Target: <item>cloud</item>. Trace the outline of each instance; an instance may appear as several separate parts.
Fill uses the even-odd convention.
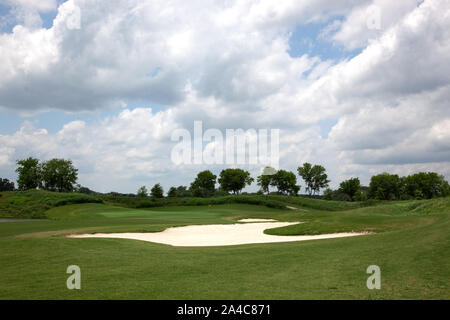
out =
[[[342,12],[341,6],[329,1],[318,1],[311,4],[306,1],[284,1],[275,5],[270,1],[232,1],[225,4],[211,2],[207,5],[199,1],[175,1],[171,4],[164,1],[117,1],[113,4],[108,1],[69,0],[58,7],[58,13],[50,29],[33,28],[25,26],[16,26],[11,33],[0,35],[1,58],[4,62],[0,83],[1,107],[22,112],[41,111],[58,109],[72,112],[115,107],[123,103],[138,102],[163,105],[173,107],[187,100],[186,86],[191,86],[202,98],[213,97],[238,108],[250,105],[258,106],[258,101],[280,91],[287,82],[293,90],[301,88],[302,76],[317,62],[317,58],[310,59],[304,56],[297,59],[291,58],[287,53],[290,30],[296,25]],[[80,28],[70,28],[71,15],[67,13],[73,6],[80,9]],[[346,1],[343,6],[347,8],[356,1]]]
[[[26,123],[13,135],[1,136],[0,173],[12,170],[15,159],[30,153],[45,158],[57,156],[72,158],[80,168],[82,182],[101,191],[117,190],[133,192],[139,184],[148,181],[163,182],[167,185],[189,183],[199,167],[176,167],[170,162],[171,132],[177,128],[192,128],[194,120],[202,120],[205,128],[281,128],[281,166],[293,170],[306,161],[324,164],[335,183],[351,176],[359,176],[366,182],[372,173],[392,170],[398,173],[426,168],[426,164],[449,176],[449,128],[450,68],[447,62],[450,52],[450,7],[446,1],[427,0],[418,6],[416,1],[346,1],[338,5],[333,1],[284,1],[274,5],[272,1],[231,1],[222,3],[139,1],[97,1],[70,0],[60,6],[51,29],[16,26],[11,33],[0,35],[0,108],[24,114],[53,110],[76,112],[113,108],[130,104],[165,106],[159,113],[147,108],[125,109],[117,116],[109,117],[98,123],[76,121],[67,124],[55,135]],[[348,60],[326,60],[305,54],[294,57],[289,55],[289,38],[295,26],[313,21],[329,21],[320,36],[348,49],[363,48],[359,54]],[[367,31],[366,9],[374,5],[381,9],[381,29]],[[80,29],[71,27],[71,11],[76,6],[80,8]],[[336,123],[327,135],[323,135],[321,125],[325,121]]]
[[[394,25],[401,21],[405,15],[411,12],[421,1],[415,0],[392,1],[386,0],[375,0],[366,2],[354,7],[342,23],[340,23],[337,32],[331,36],[332,41],[343,45],[350,50],[364,47],[377,38],[384,32]],[[336,21],[329,25],[329,33],[337,27]]]
[[[40,1],[32,0],[2,0],[0,2],[4,2],[6,4],[11,6],[20,7],[25,9],[41,11],[43,12],[50,11],[56,9],[57,4],[57,0],[38,0]]]

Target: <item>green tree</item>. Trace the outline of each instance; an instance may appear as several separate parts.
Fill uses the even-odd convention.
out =
[[[138,189],[137,194],[137,196],[141,198],[149,197],[148,196],[148,188],[147,190],[146,186],[142,186]]]
[[[266,166],[263,171],[261,175],[257,177],[257,185],[261,187],[261,192],[269,194],[270,188],[270,186],[272,182],[272,178],[276,171],[273,167]]]
[[[348,195],[352,201],[355,201],[355,197],[358,192],[360,189],[360,182],[359,178],[351,178],[340,183],[339,191],[343,193]]]
[[[323,199],[326,200],[332,200],[333,198],[333,191],[332,189],[328,187],[328,189],[327,187],[323,194]]]
[[[338,190],[332,190],[331,188],[327,188],[324,192],[323,194],[323,198],[324,200],[343,201],[352,201],[352,200],[349,195]]]
[[[449,195],[449,185],[442,175],[440,175],[434,172],[420,172],[403,178],[404,186],[404,192],[407,198],[425,198],[430,199],[436,197],[440,197]]]
[[[14,182],[12,182],[7,179],[0,178],[0,192],[7,191],[14,191],[15,187]]]
[[[296,185],[297,179],[294,173],[289,171],[283,170],[278,170],[272,177],[271,181],[271,185],[277,188],[278,192],[282,194],[284,194],[297,195],[297,194],[300,189],[300,187]]]
[[[87,187],[82,186],[78,184],[75,189],[74,191],[78,193],[87,194],[88,194],[92,195],[98,193],[92,190]]]
[[[168,192],[168,197],[177,197],[177,188],[175,187],[171,187]]]
[[[55,158],[45,162],[41,165],[41,184],[43,189],[51,191],[66,192],[71,192],[74,190],[75,186],[78,176],[78,169],[75,168],[71,160],[59,159]]]
[[[371,177],[368,194],[369,198],[383,200],[397,200],[401,198],[403,186],[402,188],[403,183],[401,178],[396,174],[392,175],[387,173],[383,173]]]
[[[251,177],[249,172],[241,169],[235,168],[237,169],[227,168],[229,169],[222,170],[219,177],[218,181],[220,185],[222,190],[228,192],[232,192],[235,194],[239,194],[242,189],[247,185],[249,185],[255,180]]]
[[[178,186],[177,189],[177,196],[180,197],[191,197],[192,195],[191,191],[185,186]]]
[[[195,180],[191,183],[190,190],[194,196],[199,197],[208,197],[214,195],[216,180],[217,176],[212,173],[211,171],[207,170],[206,170],[199,173],[198,174]]]
[[[154,185],[151,190],[151,197],[156,198],[163,198],[164,196],[164,192],[162,186],[158,183]]]
[[[17,181],[19,190],[23,190],[34,189],[39,188],[41,179],[40,171],[39,160],[31,157],[23,160],[19,160],[16,162],[19,167],[15,170],[18,174],[18,179]]]
[[[297,171],[300,177],[301,176],[304,181],[306,185],[306,192],[310,195],[315,194],[319,192],[321,188],[326,188],[329,182],[327,174],[325,173],[326,171],[324,167],[320,165],[316,165],[312,166],[311,164],[306,162],[302,167],[298,167]]]

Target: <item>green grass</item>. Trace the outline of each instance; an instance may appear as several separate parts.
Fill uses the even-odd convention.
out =
[[[196,206],[177,206],[175,202],[167,206],[142,209],[118,207],[111,204],[89,203],[50,207],[43,215],[49,220],[0,223],[0,299],[449,299],[450,295],[450,198],[421,201],[407,201],[378,203],[374,206],[328,202],[314,199],[278,197],[271,200],[298,207],[300,210],[287,210],[258,205],[231,203]],[[346,238],[295,242],[217,247],[176,247],[134,240],[110,239],[66,239],[65,234],[93,232],[157,232],[171,226],[198,224],[234,223],[241,218],[272,218],[281,221],[303,221],[303,224],[265,231],[271,234],[315,234],[346,231],[371,231],[375,234]],[[68,290],[66,286],[66,267],[74,264],[80,266],[82,275],[82,290]],[[372,264],[380,265],[382,283],[381,290],[367,290],[365,269]],[[3,201],[13,202],[17,209],[24,205],[32,207],[32,202],[25,194],[9,195],[0,198],[0,210],[4,209]],[[64,196],[55,194],[55,198]]]
[[[89,203],[102,203],[101,199],[88,195],[73,193],[57,193],[38,190],[29,190],[27,191],[6,192],[0,193],[0,218],[45,218],[45,211],[51,208],[70,204]]]

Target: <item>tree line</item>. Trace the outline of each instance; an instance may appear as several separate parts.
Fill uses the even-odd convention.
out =
[[[71,160],[59,159],[55,158],[47,161],[42,162],[38,159],[31,157],[16,161],[17,167],[16,171],[18,175],[17,183],[18,187],[18,190],[41,189],[50,191],[65,192],[73,192],[76,186],[75,186],[78,176],[78,169],[75,168]],[[14,183],[9,181],[8,179],[1,179],[0,191],[13,191],[15,188]]]
[[[227,195],[231,193],[234,194],[240,194],[245,187],[252,184],[255,180],[251,176],[250,172],[237,168],[229,168],[221,171],[219,177],[208,170],[199,172],[189,188],[185,186],[171,187],[168,192],[168,197],[206,197]],[[297,176],[293,172],[285,170],[276,170],[271,167],[265,167],[261,175],[256,178],[257,184],[260,188],[259,194],[270,194],[270,187],[276,188],[276,194],[297,196],[301,188],[297,183]],[[314,195],[320,192],[320,189],[327,187],[329,182],[325,167],[318,165],[313,165],[309,163],[304,163],[302,167],[297,168],[298,175],[305,181],[306,187],[306,192],[310,195]],[[142,196],[147,196],[147,192],[138,192],[147,189],[142,186],[137,192]],[[150,197],[157,197],[152,191]],[[216,183],[220,185],[216,190]],[[155,187],[161,188],[159,183]]]
[[[414,174],[402,177],[396,174],[382,173],[371,177],[370,183],[368,187],[361,186],[359,178],[352,178],[341,182],[340,187],[336,190],[327,189],[324,193],[324,199],[331,200],[356,201],[363,201],[368,199],[387,200],[405,200],[416,199],[418,200],[449,196],[450,194],[450,187],[448,181],[445,180],[443,176],[433,172],[420,172]]]
[[[443,176],[433,172],[421,172],[402,177],[395,174],[383,173],[371,177],[369,186],[362,186],[358,178],[351,178],[341,182],[338,189],[333,190],[328,187],[330,181],[324,167],[306,162],[297,168],[297,173],[303,180],[305,184],[305,192],[310,196],[318,195],[321,189],[326,188],[323,194],[323,198],[328,200],[349,201],[364,201],[369,199],[388,200],[426,199],[437,197],[444,197],[450,195],[450,186]],[[34,157],[17,161],[18,185],[18,190],[39,189],[61,192],[75,192],[95,194],[96,192],[76,184],[78,173],[71,160],[57,158],[42,162]],[[237,168],[229,168],[221,171],[218,177],[209,170],[200,171],[189,187],[185,186],[171,187],[167,193],[167,197],[207,197],[240,194],[245,187],[251,185],[255,180],[248,171]],[[266,167],[256,179],[257,184],[260,188],[257,194],[274,194],[297,196],[302,186],[297,185],[297,177],[294,172],[281,169],[277,170],[271,167]],[[144,185],[137,192],[136,196],[141,197],[164,198],[164,190],[160,183],[156,183],[149,191]],[[0,191],[13,191],[15,187],[13,182],[0,178]],[[219,187],[215,188],[218,182]]]

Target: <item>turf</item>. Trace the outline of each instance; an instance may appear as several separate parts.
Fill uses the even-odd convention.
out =
[[[44,212],[48,220],[0,223],[0,299],[448,299],[450,295],[449,281],[450,277],[450,198],[421,201],[410,201],[379,203],[374,206],[354,205],[333,210],[333,203],[312,203],[319,200],[309,199],[305,206],[297,199],[276,200],[296,204],[299,210],[276,209],[265,206],[232,203],[208,206],[172,206],[143,209],[127,208],[97,203],[88,203],[54,207]],[[233,223],[242,218],[272,218],[281,221],[304,221],[304,224],[265,231],[272,234],[315,234],[345,231],[372,231],[369,235],[347,238],[295,242],[217,247],[176,247],[133,240],[111,239],[66,239],[65,234],[93,232],[156,232],[171,226],[198,224]],[[374,264],[381,267],[381,290],[370,290],[366,288],[367,267]],[[78,265],[81,269],[81,290],[68,290],[66,268],[70,265]]]

